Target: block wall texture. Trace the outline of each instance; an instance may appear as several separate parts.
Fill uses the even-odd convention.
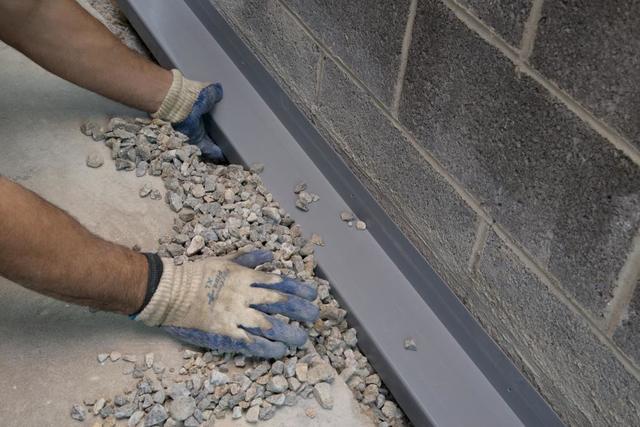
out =
[[[640,425],[640,139],[640,10],[637,1],[619,0],[607,2],[532,0],[404,0],[400,1],[268,0],[211,0],[218,9],[342,157],[483,326],[568,425]]]

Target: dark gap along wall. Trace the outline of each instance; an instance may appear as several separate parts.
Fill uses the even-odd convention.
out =
[[[607,2],[532,0],[376,0],[211,0],[374,195],[493,338],[513,360],[568,425],[636,425],[640,424],[640,126],[640,3],[632,0],[612,0]]]

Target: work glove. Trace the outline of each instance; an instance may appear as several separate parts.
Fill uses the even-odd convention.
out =
[[[172,69],[173,80],[170,88],[157,111],[150,116],[171,122],[175,130],[179,131],[189,137],[189,142],[199,147],[203,156],[217,163],[225,162],[225,158],[221,150],[212,140],[205,131],[203,116],[212,111],[215,105],[222,99],[223,93],[222,86],[218,83],[209,83],[194,81],[185,78],[179,70]]]
[[[307,339],[306,331],[271,315],[279,314],[301,322],[313,322],[318,318],[319,308],[311,302],[316,298],[316,290],[311,286],[275,275],[253,270],[257,266],[271,260],[273,255],[267,251],[256,251],[231,258],[208,258],[175,266],[171,259],[162,259],[163,270],[158,287],[147,305],[135,318],[151,326],[161,326],[173,336],[194,345],[224,352],[236,353],[265,358],[281,358],[286,354],[287,348],[303,345]]]

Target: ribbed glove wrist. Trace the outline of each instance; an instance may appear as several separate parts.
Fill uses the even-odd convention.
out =
[[[178,322],[185,317],[192,305],[198,286],[200,286],[202,279],[202,269],[198,264],[192,263],[188,263],[181,266],[175,266],[172,260],[168,259],[162,259],[163,265],[163,273],[156,291],[148,304],[139,314],[136,319],[150,326],[157,326],[163,324]]]
[[[158,118],[173,123],[179,123],[186,119],[191,112],[194,104],[201,90],[211,84],[203,82],[193,81],[185,78],[178,69],[171,70],[173,76],[173,80],[169,90],[165,96],[158,111],[150,115],[154,118]]]

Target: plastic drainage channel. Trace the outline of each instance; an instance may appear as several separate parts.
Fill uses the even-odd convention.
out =
[[[361,347],[414,425],[484,426],[563,425],[558,417],[495,344],[379,206],[354,175],[286,95],[260,63],[208,1],[119,0],[120,6],[159,62],[165,66],[180,68],[189,78],[223,82],[226,97],[216,108],[208,130],[233,163],[264,162],[263,181],[284,209],[291,214],[307,233],[316,232],[323,236],[327,246],[315,251],[321,274],[331,282],[338,298],[350,314],[349,321],[358,328]],[[306,214],[296,209],[293,188],[298,182],[307,182],[310,191],[321,196]],[[367,223],[367,231],[354,230],[339,220],[339,212],[350,209]],[[403,342],[409,336],[417,342],[417,351],[404,350]]]

